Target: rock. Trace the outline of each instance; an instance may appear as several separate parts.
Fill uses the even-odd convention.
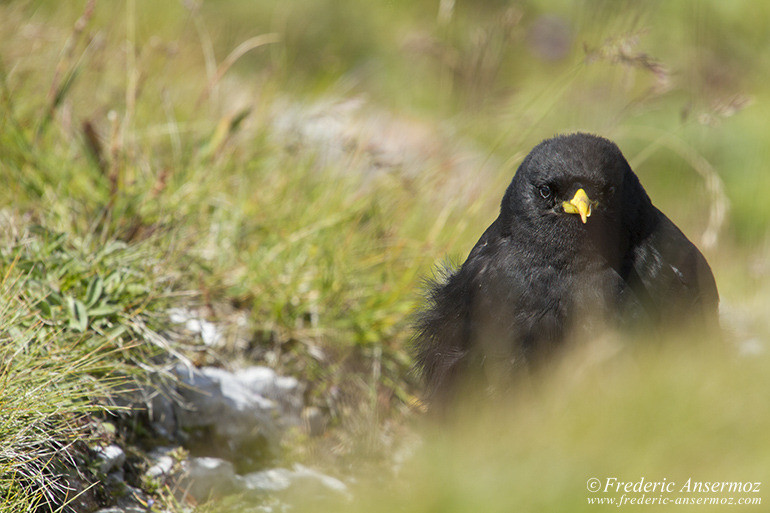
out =
[[[262,366],[254,366],[236,371],[235,376],[244,386],[256,394],[273,401],[278,407],[284,425],[301,425],[301,415],[304,404],[304,387],[296,378],[278,376],[273,369]]]
[[[121,468],[108,474],[105,483],[109,486],[114,487],[123,485],[125,481],[125,471]]]
[[[361,97],[353,98],[322,98],[309,103],[301,103],[288,98],[279,98],[269,109],[270,137],[273,143],[293,152],[312,154],[318,169],[338,168],[348,173],[359,173],[365,176],[383,173],[392,173],[409,178],[422,176],[426,168],[442,169],[441,192],[456,201],[472,203],[499,165],[488,152],[478,149],[475,144],[462,140],[449,131],[413,118],[398,116],[378,108]]]
[[[267,440],[271,446],[277,443],[278,427],[276,421],[278,409],[275,403],[254,392],[231,373],[221,369],[208,367],[200,369],[188,368],[180,364],[175,371],[180,380],[178,393],[186,403],[186,407],[179,405],[175,406],[175,415],[180,428],[208,428],[215,437],[215,442],[227,444],[232,450],[237,451],[239,447],[248,446],[258,440]]]
[[[197,457],[188,459],[185,463],[185,474],[184,483],[190,494],[198,501],[203,501],[212,497],[219,497],[238,492],[244,489],[243,479],[235,473],[233,464],[225,460],[209,457]]]
[[[149,453],[148,457],[151,463],[144,475],[146,479],[163,481],[173,474],[175,464],[177,460],[172,454],[178,448],[166,447],[158,447]]]
[[[105,447],[98,446],[93,449],[97,458],[101,461],[99,469],[102,473],[107,474],[114,470],[119,470],[125,462],[126,458],[125,452],[118,446],[113,444]]]
[[[274,492],[278,492],[286,490],[291,486],[290,470],[279,468],[265,470],[248,474],[244,478],[246,488],[252,491],[263,493]]]
[[[243,476],[237,474],[232,463],[219,458],[205,457],[194,457],[184,462],[185,474],[181,484],[198,502],[235,493],[249,493],[261,496],[292,495],[307,500],[349,500],[351,496],[346,485],[342,481],[296,463],[291,469],[277,468],[250,473]]]
[[[186,330],[192,333],[200,335],[201,339],[206,346],[214,346],[219,345],[223,338],[221,331],[215,324],[199,317],[194,312],[184,309],[176,308],[169,311],[169,320],[176,324],[183,324]]]
[[[320,493],[332,492],[335,494],[344,495],[348,494],[347,486],[340,480],[299,464],[295,464],[293,468],[294,475],[293,482],[298,487],[311,493],[315,490]]]
[[[299,464],[295,464],[292,469],[278,468],[255,472],[243,476],[243,483],[247,490],[258,493],[272,493],[283,492],[300,494],[305,498],[343,498],[348,499],[350,495],[346,485],[342,481]]]
[[[170,385],[159,385],[151,392],[147,396],[146,404],[149,419],[155,431],[160,435],[170,440],[173,440],[177,427],[176,416],[174,410],[174,403],[170,396],[176,391],[170,389]]]

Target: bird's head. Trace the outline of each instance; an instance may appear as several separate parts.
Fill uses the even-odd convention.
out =
[[[607,139],[583,133],[577,133],[545,140],[534,148],[521,164],[505,194],[501,208],[501,221],[506,231],[544,240],[553,247],[564,247],[579,250],[599,247],[612,253],[618,244],[623,244],[624,228],[640,209],[641,202],[650,201],[617,146]]]

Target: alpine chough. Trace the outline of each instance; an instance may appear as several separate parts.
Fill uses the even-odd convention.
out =
[[[652,331],[674,324],[718,326],[718,293],[713,275],[705,258],[692,242],[653,204],[616,144],[606,139],[582,132],[548,139],[536,146],[520,165],[503,197],[498,218],[487,228],[462,265],[430,283],[424,308],[418,312],[415,333],[417,363],[426,381],[428,398],[447,395],[466,374],[512,373],[532,366],[574,337],[593,337],[602,326],[641,326]]]

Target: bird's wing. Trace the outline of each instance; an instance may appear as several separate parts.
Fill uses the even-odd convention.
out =
[[[437,276],[427,282],[425,307],[416,314],[414,345],[416,349],[417,365],[421,368],[427,382],[429,396],[451,394],[450,385],[458,381],[457,376],[463,373],[472,340],[472,317],[479,284],[486,272],[486,264],[494,250],[495,242],[499,237],[496,220],[485,232],[471,251],[465,263],[459,269],[443,268],[438,271]]]
[[[703,319],[717,318],[718,293],[711,269],[701,253],[674,224],[659,210],[655,209],[655,218],[645,236],[633,246],[630,255],[631,259],[628,280],[643,302],[647,304],[652,316],[662,321],[677,321],[682,313],[701,315]]]
[[[460,363],[467,352],[471,293],[468,282],[459,270],[444,269],[439,271],[439,277],[430,280],[427,287],[427,297],[426,306],[417,313],[414,344],[417,352],[416,359],[427,382],[429,396],[433,396],[445,389],[447,383],[453,383],[458,372]]]

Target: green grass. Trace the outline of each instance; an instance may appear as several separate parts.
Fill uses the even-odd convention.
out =
[[[410,370],[409,316],[420,297],[421,280],[443,259],[461,260],[496,213],[500,197],[518,163],[533,145],[552,134],[582,128],[618,141],[656,203],[708,254],[720,288],[727,325],[736,340],[767,340],[770,279],[767,262],[770,179],[767,174],[768,58],[768,8],[748,2],[572,2],[556,1],[459,3],[439,16],[437,2],[238,1],[161,3],[132,0],[117,3],[16,1],[0,5],[0,250],[3,376],[0,404],[14,413],[0,425],[3,508],[29,510],[35,501],[62,499],[43,461],[76,461],[63,450],[90,434],[72,420],[103,411],[110,379],[141,380],[147,364],[167,352],[185,351],[162,337],[171,306],[205,306],[212,315],[238,309],[249,315],[248,356],[234,343],[219,350],[223,357],[263,359],[311,382],[310,399],[330,410],[338,430],[318,443],[327,460],[387,456],[399,443],[391,441],[419,388]],[[711,464],[719,479],[756,468],[748,456],[764,438],[730,421],[716,406],[713,416],[725,437],[743,441],[729,463],[697,461],[698,447],[717,444],[714,432],[698,432],[685,453],[671,449],[700,418],[686,401],[708,408],[710,394],[696,387],[706,374],[721,384],[713,399],[722,406],[728,396],[753,397],[762,388],[765,359],[728,366],[708,353],[690,361],[644,354],[645,376],[624,360],[619,374],[603,368],[606,381],[579,381],[563,414],[552,411],[567,400],[559,386],[517,407],[509,423],[519,442],[459,453],[437,484],[409,490],[414,510],[467,510],[479,502],[493,510],[512,506],[500,483],[516,482],[510,494],[534,510],[586,508],[581,471],[677,474]],[[479,436],[471,426],[459,439],[439,439],[418,462],[416,482],[425,481],[433,463]],[[570,44],[556,59],[546,59],[533,42],[553,15]],[[331,150],[302,130],[322,118],[316,136],[343,127]],[[639,424],[620,429],[643,410],[654,434],[646,440]],[[732,414],[767,421],[749,402],[739,402]],[[30,403],[18,404],[23,390],[41,390]],[[650,405],[666,396],[673,406],[660,411]],[[594,412],[597,393],[613,408]],[[461,480],[465,469],[490,480]],[[590,453],[606,441],[608,457]],[[284,128],[295,113],[306,123]],[[670,386],[648,387],[655,375]],[[571,454],[563,464],[549,465],[565,452]],[[640,442],[656,445],[646,452],[635,448]],[[346,111],[350,98],[363,105]],[[712,228],[717,239],[702,238]]]
[[[106,347],[84,347],[83,339],[65,324],[56,326],[43,320],[38,309],[24,289],[33,288],[26,278],[9,267],[5,270],[1,288],[4,300],[0,318],[0,360],[2,367],[0,374],[0,393],[3,415],[0,424],[0,437],[3,441],[0,459],[0,491],[3,497],[2,511],[32,511],[38,506],[54,510],[75,499],[78,489],[75,482],[86,482],[87,470],[68,475],[68,471],[76,471],[75,461],[82,461],[85,441],[91,437],[85,418],[103,408],[87,399],[91,393],[106,395],[115,378],[116,366]]]
[[[101,487],[89,465],[88,445],[99,438],[100,427],[93,417],[120,410],[110,399],[115,389],[131,389],[147,381],[145,370],[160,356],[176,351],[162,333],[169,325],[164,313],[170,298],[179,297],[172,291],[173,274],[157,275],[158,262],[144,244],[128,245],[119,241],[111,241],[103,246],[79,239],[71,233],[54,232],[37,225],[25,225],[24,221],[5,211],[0,268],[0,290],[4,305],[0,313],[0,397],[3,413],[0,431],[3,447],[0,453],[0,493],[3,497],[2,511],[36,510],[78,511]]]
[[[364,491],[352,511],[560,511],[606,511],[619,506],[589,504],[589,498],[614,498],[619,502],[625,491],[605,487],[610,479],[623,482],[664,481],[676,483],[668,493],[626,493],[626,498],[711,499],[759,498],[762,503],[732,507],[761,512],[766,507],[768,471],[767,438],[768,411],[762,405],[762,391],[767,385],[767,358],[725,358],[724,351],[712,351],[678,340],[664,350],[637,349],[607,358],[596,352],[571,356],[568,364],[510,402],[479,407],[455,424],[426,426],[427,437],[390,488],[380,486]],[[689,481],[760,483],[758,493],[693,493],[683,487]],[[650,504],[642,506],[626,504],[622,509],[637,511],[670,511],[673,505]],[[723,511],[730,506],[680,505],[682,511]],[[599,478],[603,490],[594,494],[586,489],[588,479]]]

